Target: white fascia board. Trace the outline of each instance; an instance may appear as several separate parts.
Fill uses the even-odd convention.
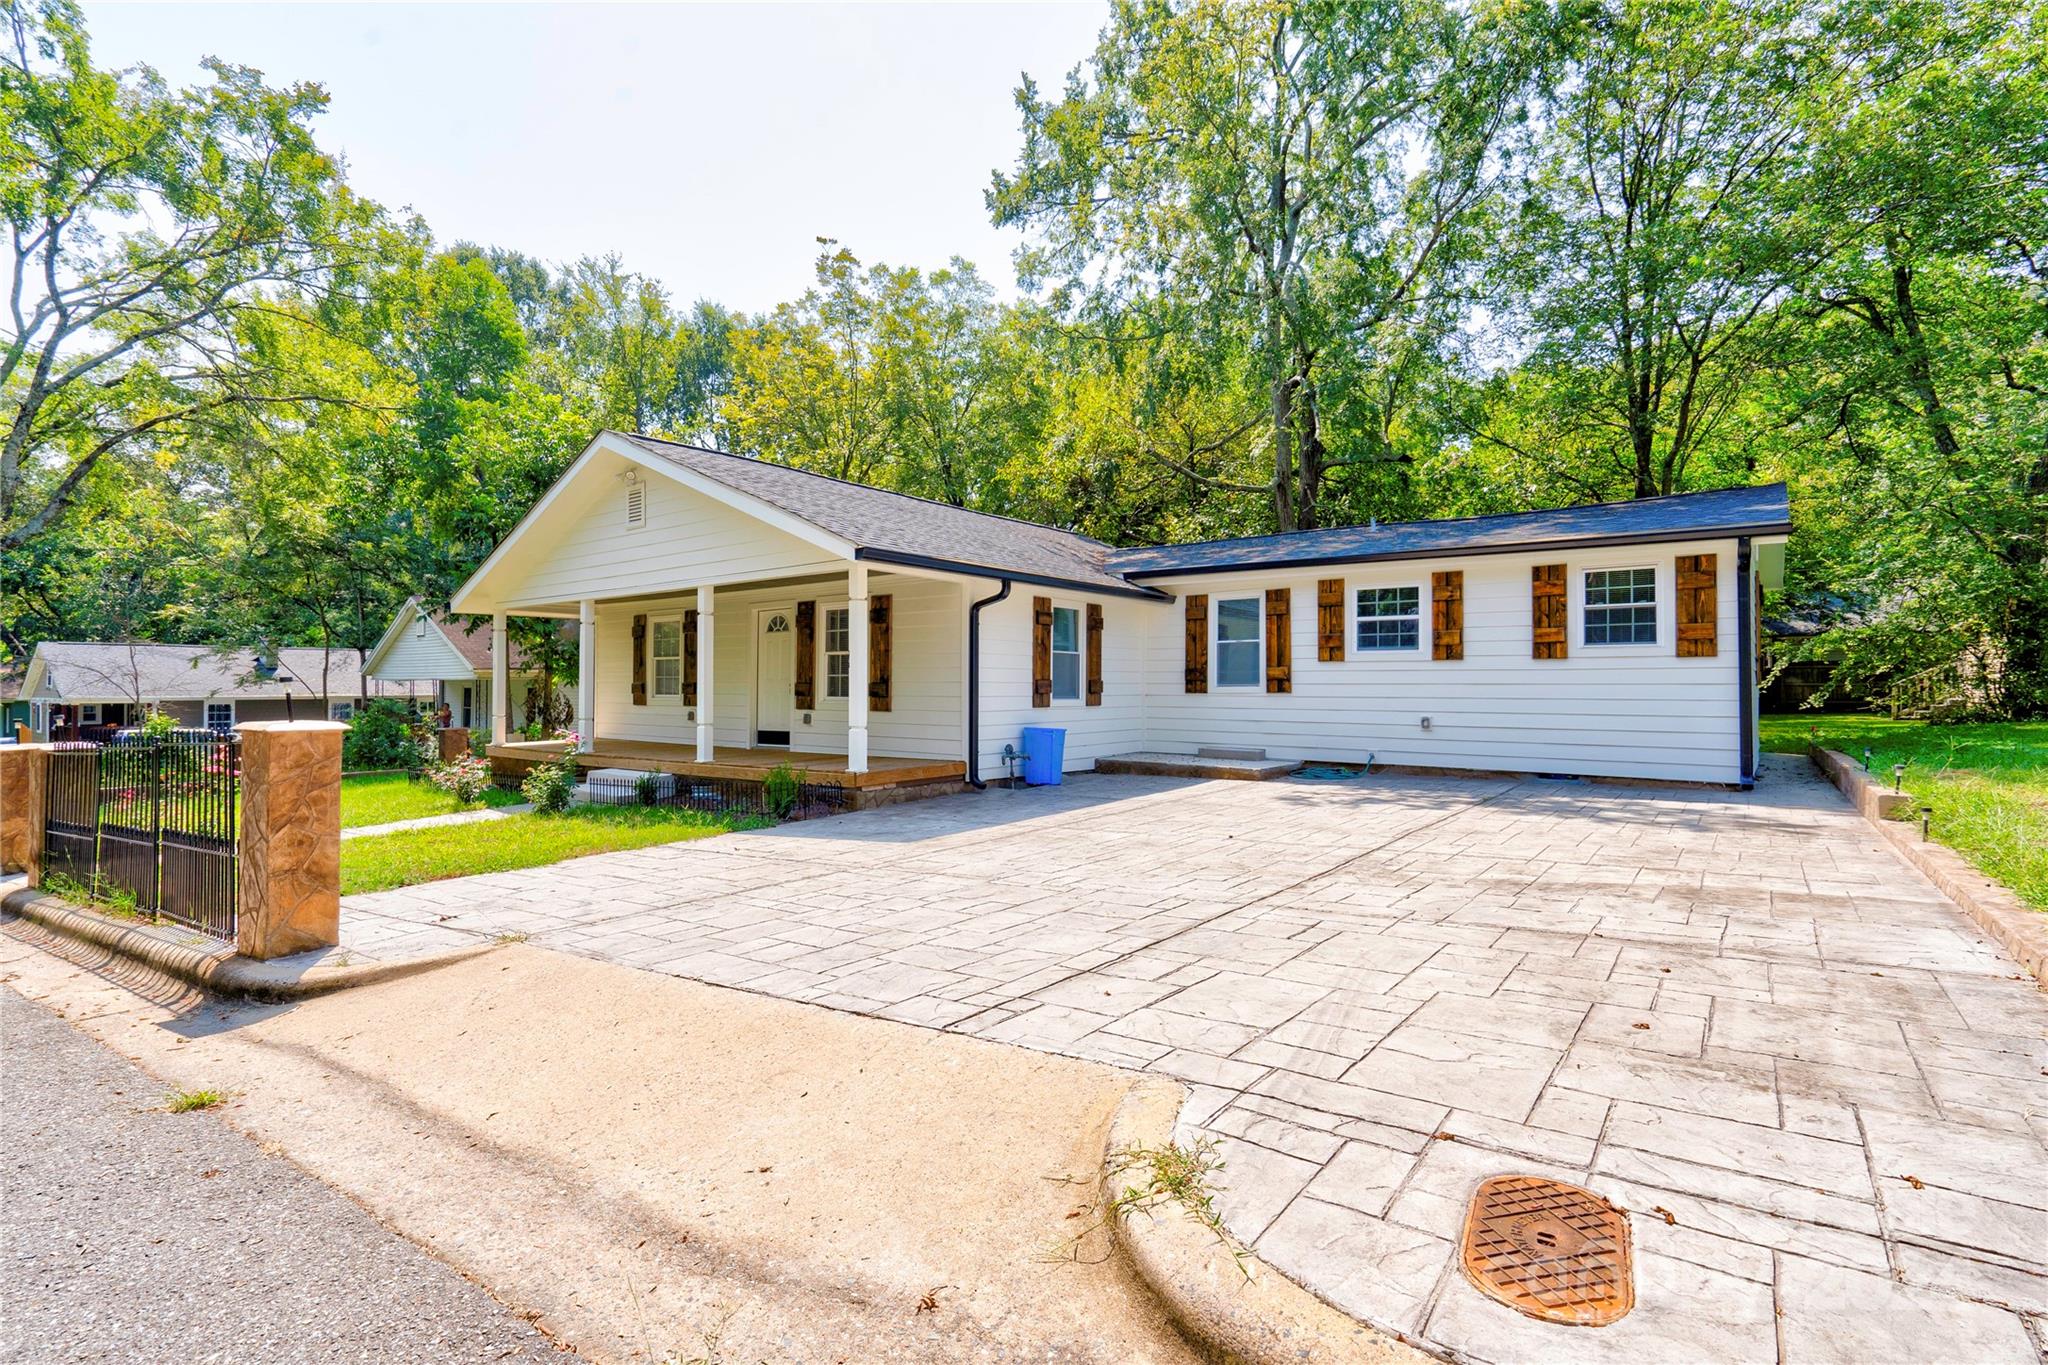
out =
[[[704,477],[653,454],[609,431],[600,432],[475,572],[451,597],[449,610],[455,614],[487,614],[507,608],[495,599],[480,603],[471,600],[481,593],[483,582],[553,504],[562,491],[577,479],[599,453],[608,453],[670,480],[818,547],[839,558],[854,559],[854,544],[759,498]]]

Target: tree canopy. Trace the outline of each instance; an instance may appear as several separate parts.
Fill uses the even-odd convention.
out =
[[[1055,93],[1020,84],[1016,159],[990,176],[988,213],[1026,233],[1013,291],[972,262],[890,263],[821,237],[812,288],[753,317],[671,292],[614,255],[547,263],[506,244],[452,242],[360,195],[316,135],[325,92],[217,61],[194,87],[98,66],[71,0],[0,0],[0,191],[12,256],[0,376],[0,662],[53,637],[370,647],[407,594],[446,597],[599,428],[643,430],[1126,543],[1511,510],[1787,478],[1797,523],[1787,603],[1831,619],[1846,682],[1994,656],[2014,710],[2048,711],[2048,16],[1978,0],[1115,0],[1098,40]]]

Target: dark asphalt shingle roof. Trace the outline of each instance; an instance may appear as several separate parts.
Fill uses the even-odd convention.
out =
[[[884,561],[897,556],[1129,594],[1134,586],[1102,567],[1109,546],[1075,533],[848,482],[783,465],[645,436],[619,434],[642,449],[709,479],[758,498],[874,554],[862,556]]]
[[[1117,549],[1076,533],[857,484],[774,463],[646,436],[617,433],[649,453],[774,506],[855,545],[863,557],[887,563],[891,558],[1110,591],[1151,593],[1141,578],[1179,573],[1520,550],[1628,541],[1790,530],[1787,495],[1784,483],[1514,514],[1317,530],[1168,546]]]
[[[1125,576],[1151,576],[1186,572],[1500,552],[1592,544],[1789,531],[1790,519],[1786,485],[1772,484],[1515,514],[1324,529],[1254,537],[1110,551],[1105,567]]]

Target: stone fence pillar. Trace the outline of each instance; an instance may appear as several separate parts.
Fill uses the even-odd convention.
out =
[[[237,950],[250,958],[267,959],[339,943],[340,784],[342,741],[347,725],[328,721],[246,722],[236,727],[242,742],[242,812],[240,842],[240,899]]]
[[[30,884],[39,886],[46,814],[49,747],[41,744],[23,743],[0,747],[0,872],[27,871]]]
[[[438,731],[440,759],[444,764],[465,756],[470,752],[470,729],[451,726]]]

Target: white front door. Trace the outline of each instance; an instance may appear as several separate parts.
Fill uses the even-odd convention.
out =
[[[791,742],[790,728],[793,714],[794,648],[793,611],[787,607],[767,609],[757,612],[755,715],[754,743],[758,746],[788,746]]]

